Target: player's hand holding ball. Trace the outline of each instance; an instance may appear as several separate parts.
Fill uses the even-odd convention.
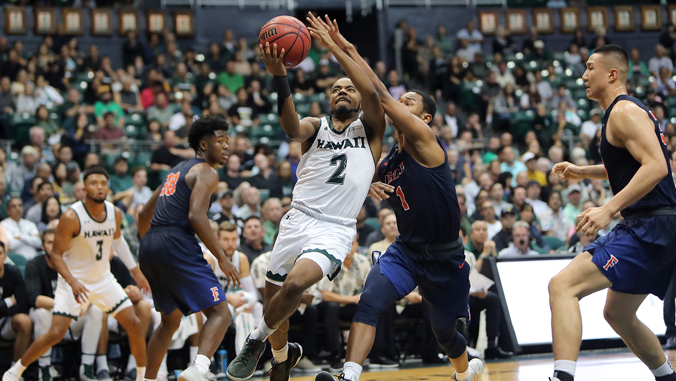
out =
[[[240,281],[239,274],[237,270],[230,260],[225,259],[227,260],[223,261],[218,261],[220,267],[223,272],[227,278],[227,286],[230,286],[231,284],[236,287],[241,287]]]
[[[277,45],[276,43],[272,45],[272,50],[269,43],[265,43],[266,46],[260,45],[261,55],[262,60],[266,67],[269,72],[274,76],[286,76],[287,74],[286,68],[283,62],[285,51],[283,47],[278,55],[277,49]]]
[[[552,169],[552,174],[558,174],[561,181],[570,180],[580,180],[584,179],[582,172],[582,168],[573,164],[569,162],[561,162],[555,164]]]
[[[610,212],[604,207],[596,207],[585,210],[576,217],[576,232],[581,231],[588,236],[595,236],[598,232],[598,231],[607,226],[610,222],[614,213]]]

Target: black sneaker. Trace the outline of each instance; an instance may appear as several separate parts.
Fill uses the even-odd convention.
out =
[[[393,368],[397,368],[401,365],[399,363],[383,356],[379,356],[370,359],[370,363],[369,367],[371,368],[378,369]]]
[[[486,360],[505,359],[510,358],[515,355],[514,354],[513,352],[504,351],[500,348],[496,346],[496,347],[489,348],[485,349],[484,353],[484,357]]]
[[[251,377],[255,371],[258,363],[266,347],[266,341],[254,340],[247,337],[245,344],[241,351],[232,362],[228,365],[226,373],[229,378],[238,381],[245,380]]]
[[[669,337],[666,342],[666,349],[671,349],[669,350],[676,349],[676,336],[672,336],[674,337]]]
[[[344,363],[343,359],[339,358],[336,358],[330,362],[329,370],[333,372],[342,372],[344,367]]]
[[[50,364],[46,366],[40,366],[39,369],[40,377],[40,381],[52,381],[53,377],[52,372],[51,373],[52,368]]]
[[[323,371],[321,372],[319,372],[315,378],[315,381],[335,381],[335,380],[334,376],[327,372]],[[342,381],[345,378],[341,378]]]
[[[271,362],[273,367],[265,374],[270,377],[270,381],[288,381],[290,377],[290,372],[292,368],[296,366],[302,357],[303,351],[302,346],[296,343],[288,343],[288,351],[287,360],[281,363],[279,363],[273,358]]]

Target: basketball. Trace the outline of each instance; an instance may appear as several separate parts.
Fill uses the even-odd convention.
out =
[[[309,32],[305,25],[295,17],[287,16],[278,16],[267,22],[262,28],[259,34],[259,43],[264,47],[266,43],[269,43],[272,50],[273,44],[277,43],[277,51],[279,54],[283,48],[285,52],[284,63],[287,68],[291,68],[296,66],[304,60],[308,54],[311,46],[311,37]]]

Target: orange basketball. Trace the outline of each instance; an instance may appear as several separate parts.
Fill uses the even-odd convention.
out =
[[[278,54],[283,48],[285,52],[284,63],[287,68],[291,68],[296,66],[304,60],[308,54],[311,46],[311,37],[309,32],[304,24],[294,17],[288,16],[278,16],[267,22],[262,28],[259,35],[259,43],[264,47],[265,43],[269,43],[271,48],[276,42]]]

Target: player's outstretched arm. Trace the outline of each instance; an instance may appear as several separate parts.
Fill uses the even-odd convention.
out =
[[[324,47],[330,51],[339,63],[359,92],[362,98],[362,109],[364,112],[362,117],[366,125],[373,128],[379,138],[378,141],[382,140],[386,127],[383,108],[381,104],[380,98],[372,82],[366,74],[353,59],[352,59],[333,41],[326,24],[309,12],[307,19],[311,26],[309,30],[312,36]]]
[[[350,43],[340,34],[336,20],[330,20],[326,15],[324,20],[320,20],[323,24],[328,29],[333,41],[350,56],[365,73],[376,90],[379,96],[384,111],[409,140],[415,144],[417,148],[426,147],[421,152],[421,154],[428,150],[432,141],[437,146],[435,135],[426,122],[415,116],[403,105],[392,97],[386,87],[380,80],[370,67],[357,51],[353,44]]]
[[[278,100],[278,113],[282,127],[288,136],[292,139],[298,142],[303,143],[314,136],[320,125],[320,119],[308,117],[299,121],[293,100],[291,91],[288,80],[286,68],[283,63],[284,49],[277,53],[277,45],[266,43],[265,46],[259,45],[261,53],[261,57],[267,69],[273,76],[277,92]]]
[[[162,187],[160,185],[155,191],[147,203],[143,207],[139,214],[137,227],[141,238],[146,234],[149,229],[157,200],[161,192]]]
[[[55,233],[53,247],[52,251],[50,255],[52,263],[52,267],[62,276],[71,287],[76,300],[80,303],[86,302],[88,290],[76,279],[72,276],[63,259],[63,254],[67,249],[71,240],[80,230],[80,222],[74,210],[70,209],[60,217]]]
[[[561,181],[570,180],[595,179],[607,180],[607,173],[603,164],[597,165],[577,166],[569,162],[561,162],[555,164],[552,168],[552,173],[558,175]]]
[[[191,194],[188,219],[195,232],[211,253],[215,256],[218,261],[219,265],[228,279],[228,284],[232,282],[239,287],[239,275],[236,269],[233,265],[227,258],[216,236],[211,228],[207,214],[210,204],[211,196],[216,189],[218,182],[218,175],[214,169],[205,165],[197,165],[192,167],[188,173],[189,175],[193,171],[197,171]]]

